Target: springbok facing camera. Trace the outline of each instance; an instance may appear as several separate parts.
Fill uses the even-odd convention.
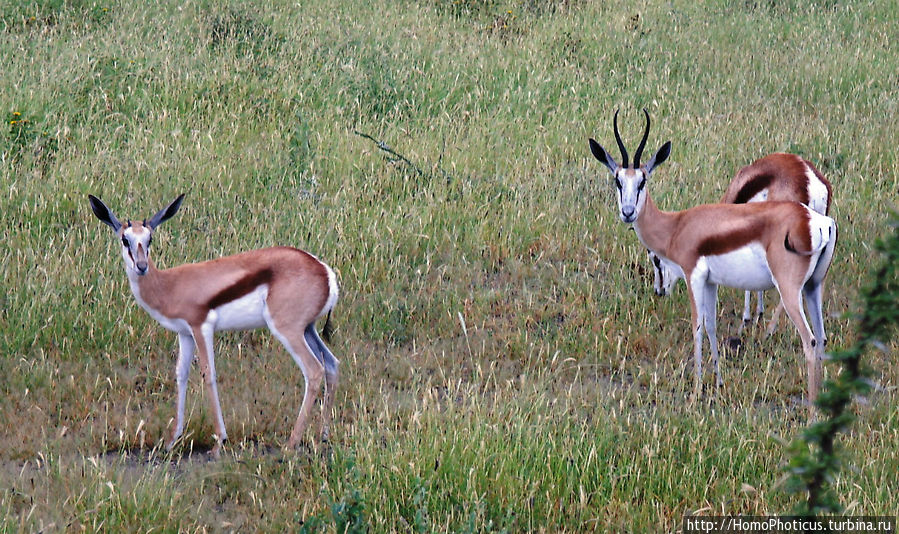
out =
[[[795,154],[781,153],[774,153],[761,158],[739,170],[732,180],[720,202],[737,204],[764,201],[793,201],[804,204],[820,214],[828,215],[832,197],[832,188],[829,182],[812,163]],[[684,278],[677,265],[666,265],[660,258],[650,251],[649,256],[654,268],[654,290],[657,295],[663,296],[670,293],[678,279]],[[742,333],[744,327],[752,321],[751,306],[751,291],[747,291],[745,295],[742,322],[739,327],[738,334]],[[767,328],[767,334],[771,335],[776,327],[782,306],[778,304]],[[763,291],[757,293],[756,318],[760,318],[764,311]]]
[[[114,214],[100,199],[89,194],[89,202],[96,217],[113,229],[121,244],[126,273],[137,303],[165,328],[178,334],[180,348],[176,366],[177,398],[175,419],[165,446],[170,450],[183,432],[186,390],[190,367],[196,350],[214,422],[216,443],[211,453],[217,457],[227,436],[218,397],[213,346],[214,332],[221,330],[247,330],[266,326],[286,348],[302,371],[306,384],[303,402],[288,442],[288,447],[295,447],[302,437],[313,404],[325,377],[325,394],[322,409],[322,440],[328,439],[332,407],[338,380],[338,362],[314,329],[316,321],[327,314],[323,335],[329,340],[331,312],[338,298],[338,286],[332,269],[309,253],[291,247],[274,247],[250,251],[218,259],[161,270],[155,268],[149,254],[153,234],[159,224],[176,215],[183,199],[183,194],[147,221],[121,223]]]
[[[613,120],[614,134],[623,159],[621,166],[593,139],[588,140],[592,153],[613,175],[618,195],[619,216],[623,222],[631,224],[644,247],[684,274],[691,303],[696,390],[700,388],[702,375],[702,335],[704,327],[709,341],[717,386],[723,385],[718,367],[718,347],[716,333],[716,305],[718,285],[753,291],[777,288],[788,315],[799,332],[807,365],[809,410],[813,414],[819,386],[825,336],[822,309],[822,283],[831,263],[837,236],[836,224],[832,219],[796,202],[760,202],[744,204],[709,204],[675,212],[662,212],[653,202],[646,187],[651,172],[670,155],[671,142],[667,142],[642,166],[640,160],[650,129],[649,113],[644,109],[646,128],[631,165],[617,126],[617,110]],[[810,330],[802,305],[803,295],[809,310],[815,335]]]

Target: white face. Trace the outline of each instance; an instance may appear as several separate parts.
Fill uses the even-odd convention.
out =
[[[152,241],[152,230],[140,223],[135,223],[128,226],[123,227],[121,233],[122,255],[125,262],[126,270],[142,276],[146,274],[149,264],[149,248]]]
[[[646,193],[646,186],[648,174],[643,168],[634,169],[630,168],[618,168],[614,175],[614,182],[618,195],[619,216],[622,221],[626,223],[632,223],[636,221],[643,209],[645,203]]]

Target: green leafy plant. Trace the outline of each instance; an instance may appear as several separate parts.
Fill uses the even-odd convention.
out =
[[[899,323],[899,239],[899,219],[889,223],[894,232],[884,240],[878,240],[874,248],[882,254],[882,261],[874,273],[872,283],[861,291],[863,308],[858,317],[858,338],[851,347],[831,353],[831,362],[841,365],[841,372],[835,380],[828,380],[816,404],[825,417],[805,430],[802,435],[792,446],[793,457],[787,467],[790,474],[787,486],[788,492],[807,492],[807,498],[796,505],[796,514],[815,515],[819,513],[840,513],[842,509],[839,498],[834,492],[831,485],[841,465],[837,436],[855,421],[856,417],[849,407],[854,396],[867,394],[871,389],[870,372],[862,360],[864,353],[871,348],[879,350],[884,348],[884,343]]]

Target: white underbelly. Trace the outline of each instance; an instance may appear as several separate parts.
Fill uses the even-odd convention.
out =
[[[722,255],[708,256],[704,258],[709,270],[708,281],[717,285],[753,291],[766,290],[774,287],[774,280],[768,265],[764,249],[758,244],[752,244]]]
[[[262,285],[251,292],[237,299],[211,310],[207,318],[207,323],[211,323],[216,331],[223,330],[246,330],[259,328],[265,326],[264,310],[266,305],[268,286]]]

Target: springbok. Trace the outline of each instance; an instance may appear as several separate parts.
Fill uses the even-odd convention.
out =
[[[703,328],[708,336],[717,387],[723,385],[718,366],[718,344],[716,334],[716,305],[718,285],[756,291],[777,287],[786,311],[799,333],[808,370],[809,413],[813,416],[819,386],[825,336],[822,309],[822,283],[831,263],[837,238],[837,228],[833,220],[797,202],[759,202],[743,204],[708,204],[674,212],[662,212],[654,204],[646,186],[651,172],[670,156],[671,142],[667,142],[642,166],[640,160],[650,129],[649,113],[644,109],[647,124],[632,165],[618,131],[616,111],[613,121],[614,132],[622,157],[621,166],[593,139],[588,140],[592,153],[612,173],[618,194],[619,217],[625,223],[632,224],[641,243],[663,261],[676,267],[685,275],[691,307],[696,392],[701,388]],[[802,305],[803,297],[809,310],[814,334],[810,330]]]
[[[158,271],[150,258],[149,250],[156,227],[177,213],[184,198],[183,194],[148,220],[122,223],[100,199],[89,194],[90,207],[98,219],[111,227],[119,239],[126,272],[134,298],[161,326],[178,334],[179,352],[176,367],[177,398],[176,413],[165,446],[170,451],[183,432],[186,390],[190,368],[196,350],[215,427],[213,456],[217,457],[227,436],[218,396],[213,345],[214,332],[221,330],[247,330],[266,326],[285,347],[302,371],[306,383],[303,401],[287,447],[295,447],[301,439],[324,376],[325,392],[322,410],[322,440],[328,440],[332,406],[338,379],[338,362],[314,329],[316,321],[327,315],[323,333],[326,340],[330,337],[330,314],[338,299],[338,287],[335,274],[330,267],[309,253],[291,247],[276,247],[254,250],[205,262],[186,264]]]
[[[832,197],[832,188],[830,183],[812,163],[795,154],[781,153],[773,153],[761,158],[739,170],[733,178],[720,202],[737,204],[762,201],[795,201],[806,205],[815,211],[828,216]],[[650,251],[649,256],[654,269],[654,290],[657,295],[664,296],[672,291],[674,284],[684,276],[675,265],[667,264]],[[743,330],[753,319],[751,311],[751,291],[746,291],[742,320],[737,333],[741,334]],[[767,334],[771,335],[775,329],[783,307],[778,303],[767,328]],[[758,291],[755,318],[761,318],[764,312],[763,291]]]

